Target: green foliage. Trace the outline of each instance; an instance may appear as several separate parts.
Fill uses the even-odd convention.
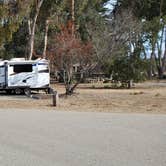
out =
[[[118,0],[116,6],[114,10],[114,14],[115,16],[118,14],[122,13],[126,8],[131,11],[132,11],[133,15],[141,22],[143,28],[142,29],[142,33],[141,38],[143,39],[142,42],[142,47],[144,51],[144,54],[146,54],[146,49],[148,53],[146,56],[146,60],[149,57],[151,62],[149,66],[149,70],[151,74],[156,72],[156,67],[158,70],[158,74],[161,79],[165,69],[166,50],[165,39],[166,33],[165,29],[166,25],[166,1],[164,0],[132,0],[134,1],[126,0]],[[135,46],[138,47],[140,46]]]
[[[132,2],[129,0],[118,0],[118,4],[120,5],[116,8],[119,9],[119,6],[122,8],[123,11],[124,8],[128,8],[132,10],[135,15],[136,17],[137,15],[137,17],[142,19],[143,18],[147,20],[151,20],[152,19],[155,17],[161,16],[160,15],[160,9],[162,12],[164,16],[166,13],[166,9],[165,11],[166,5],[166,4],[164,0],[139,0],[140,1],[136,0],[132,0]],[[163,1],[163,3],[162,7],[160,7],[162,1]]]
[[[115,57],[113,61],[109,62],[106,63],[105,67],[105,71],[107,74],[108,75],[112,75],[113,79],[113,80],[120,81],[127,81],[132,80],[136,82],[144,80],[146,76],[146,65],[147,65],[145,61],[144,61],[138,57],[137,56],[133,57],[125,56],[121,56],[119,57]]]
[[[4,43],[4,47],[6,51],[6,55],[7,57],[5,59],[16,57],[24,57],[27,53],[27,49],[28,37],[27,39],[28,33],[27,28],[27,24],[24,20],[23,23],[20,25],[18,30],[16,31],[18,32],[13,33],[13,35],[12,40]]]
[[[103,25],[103,27],[105,26],[104,23],[105,20],[104,19],[107,9],[104,7],[108,0],[95,0],[91,1],[83,0],[87,2],[82,8],[80,7],[83,10],[78,10],[80,11],[76,12],[77,18],[77,22],[79,29],[78,29],[81,35],[83,41],[84,39],[85,41],[91,39],[91,37],[89,33],[89,27],[86,25],[90,24],[95,26],[95,27],[100,29]]]
[[[0,45],[1,47],[4,43],[12,40],[12,34],[18,30],[19,26],[23,19],[27,14],[29,9],[30,3],[32,1],[22,0],[17,0],[19,1],[15,1],[3,2],[5,1],[0,2]]]

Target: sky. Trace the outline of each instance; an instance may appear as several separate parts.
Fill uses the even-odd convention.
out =
[[[117,0],[111,0],[107,3],[106,7],[110,9],[111,10],[112,10],[114,5],[116,4]]]

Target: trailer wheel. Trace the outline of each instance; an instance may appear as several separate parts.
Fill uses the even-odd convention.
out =
[[[12,90],[11,89],[7,89],[6,92],[8,94],[12,94]]]
[[[31,89],[29,88],[25,88],[24,90],[24,94],[28,96],[30,96],[31,92]]]
[[[15,90],[15,94],[20,95],[22,92],[23,91],[19,88],[16,88]]]
[[[49,87],[47,90],[48,95],[49,94],[53,94],[54,92],[54,90],[53,89]]]

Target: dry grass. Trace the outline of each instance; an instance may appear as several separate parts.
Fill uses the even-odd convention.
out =
[[[67,97],[63,95],[60,95],[59,103],[58,107],[52,107],[52,102],[51,98],[37,100],[35,99],[28,99],[25,97],[22,98],[14,96],[0,96],[0,104],[1,108],[13,108],[30,109],[35,108],[43,110],[74,111],[82,111],[113,112],[131,112],[136,113],[134,112],[143,113],[166,113],[166,83],[162,82],[161,85],[157,82],[146,82],[148,83],[137,84],[135,88],[130,90],[126,89],[106,89],[102,88],[106,85],[101,84],[95,86],[99,87],[96,89],[92,88],[92,85],[80,85],[75,94],[72,96]],[[64,89],[62,85],[54,85],[53,87],[57,90],[59,94],[64,94]]]

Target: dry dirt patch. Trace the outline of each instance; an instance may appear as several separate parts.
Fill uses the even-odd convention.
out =
[[[76,92],[73,96],[65,97],[66,96],[60,97],[58,108],[52,107],[52,102],[51,98],[36,100],[38,99],[30,99],[23,96],[0,96],[0,108],[14,108],[29,109],[36,108],[40,110],[56,110],[61,111],[59,110],[68,111],[83,111],[114,112],[129,112],[152,113],[166,113],[166,82],[145,82],[147,83],[137,84],[134,89],[107,89],[101,88],[93,89],[91,85],[80,85]],[[64,89],[62,85],[54,85],[53,87],[57,90],[59,94],[64,94]],[[103,87],[105,85],[97,85]]]

